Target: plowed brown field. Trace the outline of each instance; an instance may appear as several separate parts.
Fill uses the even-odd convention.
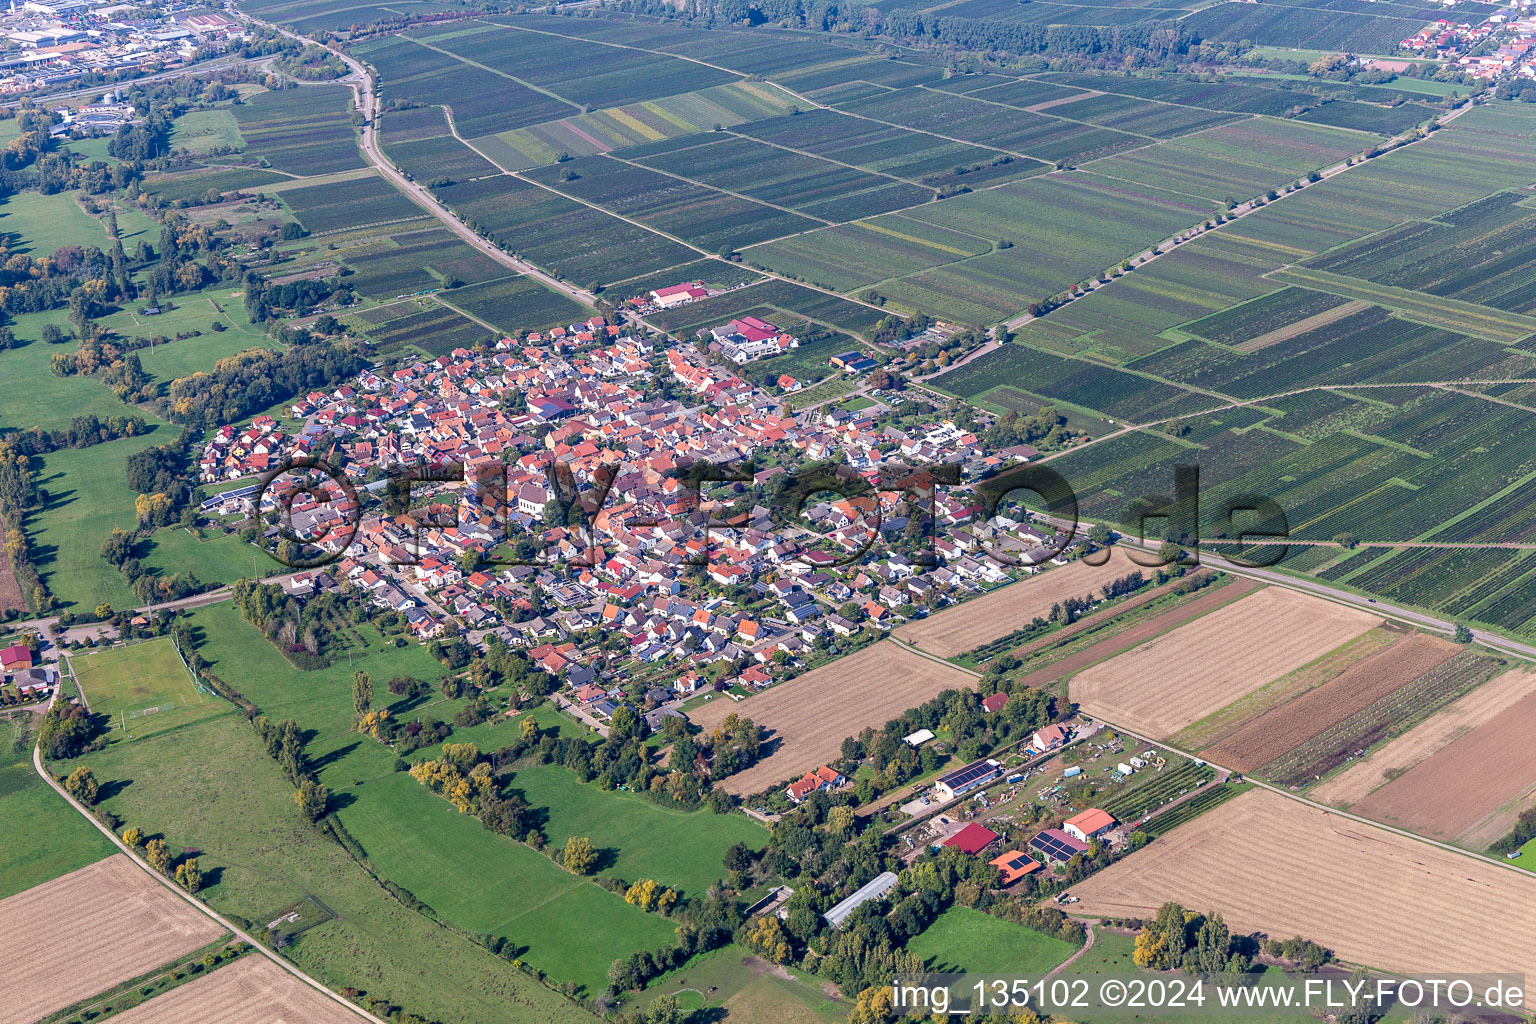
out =
[[[1522,698],[1536,691],[1536,675],[1513,669],[1490,681],[1416,727],[1311,791],[1311,798],[1345,808],[1435,753],[1451,742],[1491,719]]]
[[[1536,978],[1536,915],[1524,911],[1536,901],[1536,876],[1483,862],[1305,805],[1270,791],[1255,790],[1220,806],[1072,888],[1082,902],[1072,909],[1083,915],[1151,918],[1163,902],[1173,900],[1198,911],[1220,911],[1233,931],[1305,936],[1330,948],[1346,961],[1406,974],[1520,972]]]
[[[1448,641],[1416,633],[1405,636],[1391,646],[1349,667],[1331,680],[1257,716],[1203,752],[1213,762],[1247,772],[1251,772],[1446,661],[1463,648]]]
[[[1074,676],[1070,688],[1072,699],[1108,722],[1154,737],[1167,737],[1381,623],[1376,616],[1282,588],[1272,586]]]
[[[1148,577],[1152,571],[1138,566],[1122,553],[1111,550],[1111,556],[1104,565],[1095,567],[1078,559],[1060,567],[1053,567],[987,595],[899,627],[894,635],[926,651],[948,658],[974,649],[1026,626],[1036,617],[1047,617],[1052,605],[1070,597],[1102,597],[1099,590],[1111,580],[1138,570]]]
[[[134,977],[218,939],[226,930],[167,890],[124,855],[119,854],[0,901],[0,963],[5,965],[5,997],[0,999],[0,1024],[25,1024]]]
[[[260,955],[248,955],[234,963],[114,1017],[117,1024],[356,1024],[365,1018],[309,987]]]
[[[1354,809],[1355,813],[1439,838],[1453,839],[1529,793],[1536,785],[1536,693],[1522,698],[1498,715],[1465,734],[1361,801]],[[1514,812],[1508,813],[1512,825]]]
[[[689,719],[708,731],[733,712],[753,720],[759,726],[770,730],[771,753],[752,767],[729,777],[720,784],[726,791],[737,795],[757,792],[774,783],[811,770],[839,754],[843,739],[869,727],[878,728],[907,709],[922,703],[944,690],[974,687],[974,676],[923,657],[886,640],[739,702],[722,696],[688,714]]]

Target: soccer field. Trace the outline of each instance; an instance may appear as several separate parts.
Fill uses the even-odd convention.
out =
[[[202,704],[205,699],[169,638],[162,638],[124,647],[111,649],[69,659],[91,712],[111,718],[111,728],[131,735],[145,727],[148,720],[188,706]]]

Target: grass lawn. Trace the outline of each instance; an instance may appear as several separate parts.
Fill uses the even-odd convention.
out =
[[[1072,944],[966,907],[954,906],[943,913],[921,934],[909,942],[908,950],[922,959],[935,970],[945,972],[1016,973],[1022,976],[1038,975],[1057,967],[1077,950]]]
[[[194,154],[203,155],[219,145],[238,149],[244,146],[233,111],[227,107],[208,110],[192,110],[175,119],[172,128],[170,143],[173,150],[184,149]]]
[[[765,846],[769,837],[765,828],[742,814],[719,815],[706,811],[687,812],[664,808],[639,795],[620,791],[606,792],[591,784],[584,784],[570,771],[559,765],[539,765],[516,772],[510,787],[522,790],[532,806],[550,808],[545,832],[552,845],[561,845],[572,835],[587,835],[602,855],[600,873],[617,875],[631,881],[649,876],[666,885],[682,888],[687,895],[702,897],[709,886],[725,877],[723,859],[727,848],[739,841],[755,849]]]
[[[0,718],[0,822],[4,826],[5,840],[0,843],[0,900],[99,860],[114,852],[113,845],[37,776],[31,762],[31,723],[35,720],[31,711]]]
[[[651,949],[671,943],[676,924],[656,914],[646,914],[588,880],[572,876],[532,849],[490,832],[403,773],[394,772],[394,752],[352,730],[351,683],[354,667],[370,672],[378,707],[391,698],[384,686],[393,675],[409,675],[435,683],[445,670],[420,647],[393,648],[367,626],[351,667],[344,658],[327,670],[297,671],[228,603],[198,609],[192,617],[204,640],[199,652],[213,663],[213,671],[274,719],[294,717],[311,735],[306,751],[335,797],[340,820],[364,848],[375,870],[435,909],[443,918],[473,932],[497,934],[526,949],[525,958],[558,981],[573,981],[595,996],[606,986],[606,971],[612,960],[641,948]]]
[[[11,195],[0,200],[0,231],[9,237],[12,251],[37,256],[49,254],[61,247],[72,245],[108,248],[109,242],[104,225],[84,211],[75,200],[73,192],[64,191],[49,195],[33,192]]]
[[[65,449],[45,455],[36,482],[49,493],[45,508],[30,515],[27,524],[35,564],[60,602],[80,610],[91,610],[104,601],[119,610],[139,605],[125,577],[100,556],[101,547],[113,527],[128,529],[135,525],[135,495],[126,482],[125,459],[131,454],[172,439],[169,430],[154,430],[147,434],[109,442],[83,449]]]
[[[178,526],[172,526],[156,531],[148,542],[141,542],[136,551],[142,563],[166,575],[189,570],[205,583],[231,584],[239,578],[258,578],[282,573],[288,570],[268,554],[242,541],[237,534],[221,534],[210,529],[202,539],[189,530]]]
[[[36,425],[49,430],[67,426],[75,415],[95,414],[102,417],[138,415],[153,423],[161,422],[153,414],[131,407],[117,399],[108,388],[95,379],[84,377],[55,377],[50,370],[51,355],[75,350],[75,342],[49,346],[39,340],[43,326],[51,322],[68,332],[67,311],[62,309],[43,313],[25,314],[14,318],[9,324],[21,347],[0,353],[0,377],[16,397],[0,404],[0,429],[23,429]]]
[[[846,1020],[853,1004],[828,993],[836,989],[815,977],[791,968],[775,967],[740,946],[732,944],[702,956],[652,982],[645,991],[625,1000],[619,1008],[629,1014],[661,994],[675,995],[684,1011],[690,1013],[703,1008],[724,1009],[726,1022],[789,1024],[832,1024]],[[703,1014],[700,1019],[717,1020],[718,1014]]]
[[[557,980],[576,982],[590,998],[605,989],[608,964],[638,949],[652,949],[672,943],[676,922],[638,910],[589,880],[569,874],[540,853],[484,829],[476,819],[462,814],[404,773],[388,772],[343,792],[352,801],[338,813],[342,821],[366,851],[374,869],[410,891],[444,918],[472,931],[505,937],[522,949],[521,956]]]
[[[198,688],[169,638],[158,639],[68,658],[91,712],[108,717],[116,734],[137,737],[180,724],[192,717],[204,717],[206,704],[227,711],[227,704],[210,702]]]
[[[175,851],[198,847],[207,887],[201,895],[215,909],[257,929],[311,894],[340,916],[303,933],[287,953],[302,969],[335,988],[350,985],[390,999],[423,1017],[462,1024],[503,1024],[510,1017],[561,1024],[595,1024],[595,1018],[471,942],[440,927],[396,901],[336,843],[306,823],[291,798],[292,789],[241,715],[230,713],[132,743],[119,744],[86,758],[108,793],[103,805],[152,836],[162,835]]]

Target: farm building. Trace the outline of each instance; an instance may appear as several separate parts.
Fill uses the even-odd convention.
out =
[[[1087,852],[1089,846],[1060,829],[1048,829],[1041,832],[1029,841],[1029,846],[1043,854],[1050,859],[1064,864],[1077,854]]]
[[[1034,872],[1043,870],[1043,866],[1036,860],[1021,851],[1011,850],[993,859],[988,864],[999,868],[1002,874],[1002,885],[1008,886]]]
[[[842,924],[853,911],[863,904],[872,900],[882,898],[898,885],[899,879],[895,873],[887,871],[877,876],[854,893],[836,905],[824,915],[824,920],[834,928],[841,928]]]
[[[657,306],[663,309],[670,309],[706,297],[707,293],[705,289],[696,284],[682,284],[655,290],[650,293]]]
[[[1090,808],[1067,820],[1063,826],[1063,830],[1080,841],[1087,842],[1111,830],[1116,824],[1115,818],[1107,812],[1096,808]]]
[[[1001,771],[1001,763],[992,759],[985,759],[973,763],[940,777],[936,784],[936,789],[941,799],[950,800],[997,778]]]
[[[941,846],[958,848],[964,853],[975,855],[1000,838],[998,834],[977,823],[973,822],[966,825],[953,835],[942,841]]]
[[[904,737],[903,740],[908,746],[915,748],[919,747],[924,743],[929,741],[935,738],[935,733],[931,730],[925,728],[917,731]]]

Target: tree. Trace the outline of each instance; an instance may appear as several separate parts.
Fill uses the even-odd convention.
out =
[[[310,821],[318,821],[326,814],[328,803],[328,788],[312,779],[303,779],[294,794],[293,799]]]
[[[687,1016],[683,1011],[675,995],[665,994],[653,999],[645,1014],[644,1024],[682,1024]]]
[[[372,698],[372,687],[369,675],[361,669],[354,673],[352,692],[355,711],[359,716],[370,710]]]
[[[1454,642],[1462,644],[1471,644],[1473,637],[1472,632],[1465,624],[1457,623],[1455,627],[1453,638]]]
[[[176,881],[190,893],[196,893],[201,886],[202,878],[197,858],[193,857],[186,860],[176,868]]]
[[[531,741],[537,738],[538,734],[538,725],[531,714],[524,717],[520,730],[520,738],[526,741]]]
[[[1351,533],[1344,532],[1335,535],[1332,539],[1334,543],[1346,549],[1352,549],[1356,547],[1358,542],[1357,538]]]
[[[568,840],[562,853],[562,864],[570,871],[579,875],[589,874],[595,869],[598,858],[589,838],[584,836],[572,836]]]
[[[743,939],[746,945],[774,963],[787,963],[792,957],[792,948],[789,939],[776,915],[770,914],[753,919],[743,931]]]
[[[121,838],[123,842],[132,848],[137,848],[143,843],[143,832],[136,826],[129,826],[122,831]]]
[[[1144,926],[1135,939],[1133,950],[1133,961],[1137,966],[1150,970],[1163,970],[1168,968],[1169,960],[1166,944],[1162,937]]]
[[[875,985],[860,992],[848,1020],[850,1024],[884,1024],[894,1018],[893,999],[891,985]]]
[[[75,769],[65,781],[66,791],[79,802],[89,806],[94,804],[98,797],[99,789],[91,768],[82,766]]]
[[[657,883],[652,879],[641,879],[629,887],[625,895],[625,901],[642,909],[648,911],[655,909],[661,890]]]
[[[841,839],[846,839],[853,831],[855,824],[855,815],[853,809],[845,805],[841,805],[830,809],[827,818],[827,829],[833,835]]]
[[[149,864],[159,872],[164,873],[168,870],[171,860],[170,854],[167,844],[162,839],[153,839],[148,841],[145,848],[145,858]]]

